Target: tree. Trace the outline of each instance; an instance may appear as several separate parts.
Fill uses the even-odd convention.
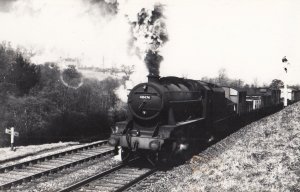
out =
[[[13,63],[16,55],[16,53],[10,46],[10,44],[7,45],[5,42],[2,42],[0,45],[0,83],[8,81],[7,80],[7,76],[9,72],[10,68],[10,67]]]
[[[7,100],[5,106],[5,113],[1,115],[3,115],[3,122],[1,122],[1,128],[15,127],[20,133],[20,137],[19,137],[18,141],[24,144],[28,144],[38,142],[43,140],[45,141],[50,138],[52,133],[47,130],[47,125],[52,122],[59,112],[55,107],[55,105],[50,100],[42,98],[29,96],[18,97],[10,96]],[[43,136],[47,135],[46,138]]]
[[[123,65],[122,64],[120,72],[124,73],[125,74],[122,78],[121,80],[121,84],[126,88],[126,80],[127,82],[130,78],[130,77],[134,71],[134,65],[129,66]]]
[[[243,80],[239,79],[231,79],[233,80],[229,79],[228,82],[230,83],[228,83],[230,87],[242,88],[244,84]]]
[[[284,84],[282,80],[277,79],[273,79],[270,85],[270,88],[274,89],[278,89],[284,86]]]
[[[69,65],[67,69],[65,69],[62,73],[62,80],[69,86],[73,88],[77,88],[81,86],[82,82],[82,77],[81,73],[79,73],[74,65]]]
[[[251,86],[253,88],[257,88],[258,86],[258,79],[256,78],[254,78],[253,83]]]
[[[220,86],[224,86],[228,85],[228,78],[226,73],[226,69],[225,68],[221,68],[218,72],[218,83]]]
[[[12,65],[9,74],[9,82],[15,84],[17,87],[19,91],[18,95],[21,95],[28,94],[30,89],[35,86],[38,82],[40,77],[40,67],[30,63],[29,61],[25,59],[21,53],[18,53],[15,59],[15,61]]]

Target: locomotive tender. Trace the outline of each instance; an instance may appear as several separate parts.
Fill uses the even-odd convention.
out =
[[[237,121],[246,120],[248,116],[253,116],[263,109],[262,105],[258,108],[251,108],[251,98],[246,99],[246,92],[228,87],[220,87],[216,85],[200,81],[175,77],[161,77],[149,74],[147,83],[142,83],[137,85],[133,88],[128,96],[128,107],[129,111],[127,120],[122,122],[117,122],[110,137],[109,142],[112,146],[121,147],[121,156],[124,161],[132,154],[138,154],[148,158],[150,161],[167,162],[175,158],[181,157],[196,148],[202,143],[208,142],[219,135],[229,130]],[[280,97],[270,101],[266,96],[266,101],[268,101],[268,107],[273,106],[279,106]],[[275,98],[279,95],[271,95]]]

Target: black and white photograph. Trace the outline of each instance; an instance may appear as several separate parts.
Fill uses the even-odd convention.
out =
[[[9,192],[142,192],[300,192],[300,10],[300,1],[295,0],[57,0],[0,0],[0,191]]]

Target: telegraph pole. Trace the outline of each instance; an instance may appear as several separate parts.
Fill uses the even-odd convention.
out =
[[[285,72],[284,77],[284,107],[288,106],[287,105],[287,101],[288,93],[287,86],[288,68],[289,63],[287,59],[286,60],[286,56],[285,55],[282,59],[282,64],[283,62]]]

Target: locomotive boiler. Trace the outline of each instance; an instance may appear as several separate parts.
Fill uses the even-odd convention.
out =
[[[122,159],[125,160],[135,153],[145,157],[152,162],[164,162],[182,158],[200,143],[207,142],[219,134],[217,132],[223,132],[230,123],[236,111],[235,104],[225,97],[224,89],[215,85],[199,81],[174,77],[166,77],[160,78],[159,76],[149,75],[148,82],[139,84],[133,88],[128,96],[128,117],[126,121],[118,122],[114,128],[109,141],[110,145],[118,147],[120,145]]]

